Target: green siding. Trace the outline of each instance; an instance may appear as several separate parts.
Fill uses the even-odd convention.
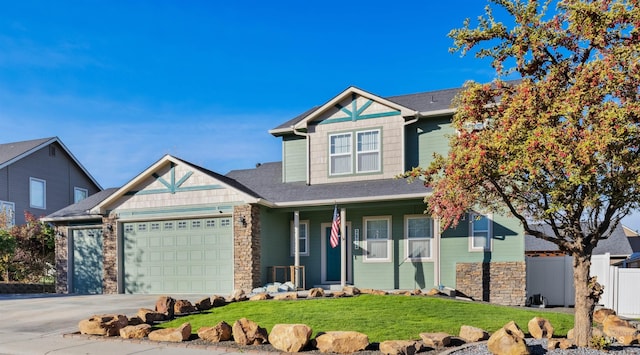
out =
[[[442,117],[427,118],[419,121],[406,127],[406,148],[406,170],[419,166],[424,167],[429,165],[433,159],[433,153],[444,155],[449,151],[449,136],[455,133],[451,124],[451,116],[444,116]]]
[[[307,164],[306,147],[306,140],[304,137],[296,136],[283,136],[283,182],[306,181],[306,168]]]

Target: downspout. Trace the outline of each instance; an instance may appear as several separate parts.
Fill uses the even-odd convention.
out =
[[[295,126],[292,125],[291,127],[294,134],[300,136],[305,137],[306,143],[306,161],[307,159],[306,166],[306,185],[310,185],[310,160],[311,160],[309,155],[310,153],[310,144],[309,135],[308,133],[300,132],[296,130]]]

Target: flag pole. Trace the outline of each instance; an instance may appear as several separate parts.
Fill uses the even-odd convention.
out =
[[[347,265],[347,247],[346,242],[347,244],[346,235],[346,210],[344,207],[340,209],[340,222],[341,220],[340,228],[340,237],[341,241],[340,245],[341,251],[340,249],[341,255],[341,287],[343,290],[346,285]]]

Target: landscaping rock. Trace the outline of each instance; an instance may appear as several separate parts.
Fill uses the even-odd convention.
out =
[[[165,313],[161,313],[150,309],[142,308],[138,310],[137,315],[143,322],[148,324],[152,324],[156,322],[160,322],[169,319],[169,318]],[[173,312],[170,313],[173,314]]]
[[[274,300],[294,300],[298,298],[296,292],[287,292],[289,293],[278,294],[273,297]]]
[[[337,298],[345,297],[347,296],[345,292],[341,291],[333,291],[331,295],[332,297]]]
[[[102,315],[94,315],[87,319],[81,320],[78,324],[79,329],[81,334],[112,336],[118,336],[120,330],[128,325],[128,320],[125,315],[115,314],[106,314]]]
[[[638,343],[640,339],[640,332],[637,328],[630,326],[626,326],[622,325],[618,326],[614,325],[610,325],[605,329],[604,333],[608,336],[616,339],[620,343],[624,345],[630,345],[634,343]]]
[[[226,301],[224,297],[216,295],[212,296],[211,297],[211,303],[213,307],[220,307],[226,305],[227,302]]]
[[[189,322],[183,323],[180,327],[176,328],[171,328],[161,329],[153,331],[148,334],[149,339],[155,341],[180,342],[188,340],[191,334],[191,326]]]
[[[601,308],[595,311],[594,312],[593,317],[593,321],[599,324],[603,324],[604,321],[607,316],[612,315],[616,315],[616,313],[614,310],[607,308]]]
[[[608,328],[612,327],[616,327],[620,326],[625,327],[632,327],[631,323],[618,317],[617,315],[608,315],[610,316],[606,316],[602,324],[603,324],[603,329],[604,333],[608,335],[607,332]]]
[[[533,317],[528,323],[528,328],[529,334],[533,337],[537,339],[547,338],[548,339],[552,338],[553,336],[554,329],[550,322],[546,319],[541,317]]]
[[[379,349],[383,354],[388,355],[412,355],[422,350],[423,345],[421,342],[409,340],[390,340],[388,341],[384,341],[379,344]]]
[[[231,339],[232,333],[232,327],[227,323],[221,320],[216,326],[212,327],[201,327],[197,333],[199,337],[204,340],[212,342],[216,342],[227,341]]]
[[[257,345],[262,344],[268,341],[268,335],[266,329],[258,326],[258,324],[252,321],[245,318],[241,318],[234,323],[232,327],[232,332],[235,342],[241,345]]]
[[[133,316],[128,318],[128,324],[129,326],[133,326],[141,324],[144,324],[144,321],[138,316]]]
[[[196,305],[197,310],[202,311],[208,310],[212,308],[211,298],[210,297],[206,297],[196,302],[195,307]]]
[[[548,351],[549,350],[560,349],[564,350],[573,348],[575,345],[569,339],[565,338],[560,338],[558,339],[548,339],[547,344]]]
[[[421,289],[415,289],[413,292],[414,295],[422,295],[422,293],[423,293]]]
[[[230,297],[229,296],[228,302],[237,302],[246,301],[247,299],[247,297],[244,291],[240,289],[236,289],[236,291],[235,289]]]
[[[174,314],[188,314],[192,313],[197,312],[197,309],[190,301],[186,300],[178,300],[175,302],[174,309]]]
[[[275,324],[268,337],[269,343],[273,345],[277,349],[286,352],[300,352],[309,342],[313,330],[308,326],[304,324]]]
[[[351,331],[331,331],[325,333],[319,334],[314,341],[316,348],[325,353],[331,352],[334,353],[346,354],[364,350],[369,344],[368,336],[362,333]]]
[[[142,323],[144,324],[130,325],[120,329],[119,333],[121,338],[128,339],[140,339],[146,337],[151,331],[151,325]]]
[[[426,294],[428,296],[435,296],[440,294],[440,291],[438,289],[434,288],[430,289]]]
[[[426,346],[433,347],[444,347],[448,346],[451,342],[451,337],[448,333],[440,332],[433,333],[421,333],[419,334],[422,340]]]
[[[309,290],[308,295],[307,297],[309,298],[324,297],[324,289],[320,288],[313,288]]]
[[[459,336],[461,338],[466,342],[474,342],[483,341],[489,339],[489,333],[483,329],[471,326],[466,325],[462,325],[460,329]]]
[[[249,298],[250,301],[254,301],[267,300],[271,298],[271,297],[269,294],[265,292],[266,293],[260,293],[253,296]]]
[[[603,331],[600,329],[596,327],[592,327],[592,337],[603,337],[604,335]],[[567,334],[567,339],[574,339],[573,332],[574,334],[574,330],[573,328],[569,330]]]
[[[346,295],[351,296],[355,296],[360,294],[361,292],[357,287],[351,286],[346,286],[344,287],[343,287],[342,291],[344,291]]]
[[[529,348],[524,340],[524,335],[515,322],[511,322],[491,335],[487,343],[488,350],[495,355],[525,355],[530,354]]]
[[[174,298],[167,296],[160,296],[156,302],[155,307],[155,311],[163,314],[167,316],[166,320],[167,319],[172,319],[174,316],[174,306],[176,301]]]

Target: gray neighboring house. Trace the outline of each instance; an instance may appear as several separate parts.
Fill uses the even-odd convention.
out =
[[[97,182],[58,137],[51,137],[39,139],[0,144],[0,211],[6,214],[11,225],[20,225],[25,223],[24,213],[29,212],[37,217],[45,216],[69,205],[80,201],[85,198],[102,190],[101,186]]]

